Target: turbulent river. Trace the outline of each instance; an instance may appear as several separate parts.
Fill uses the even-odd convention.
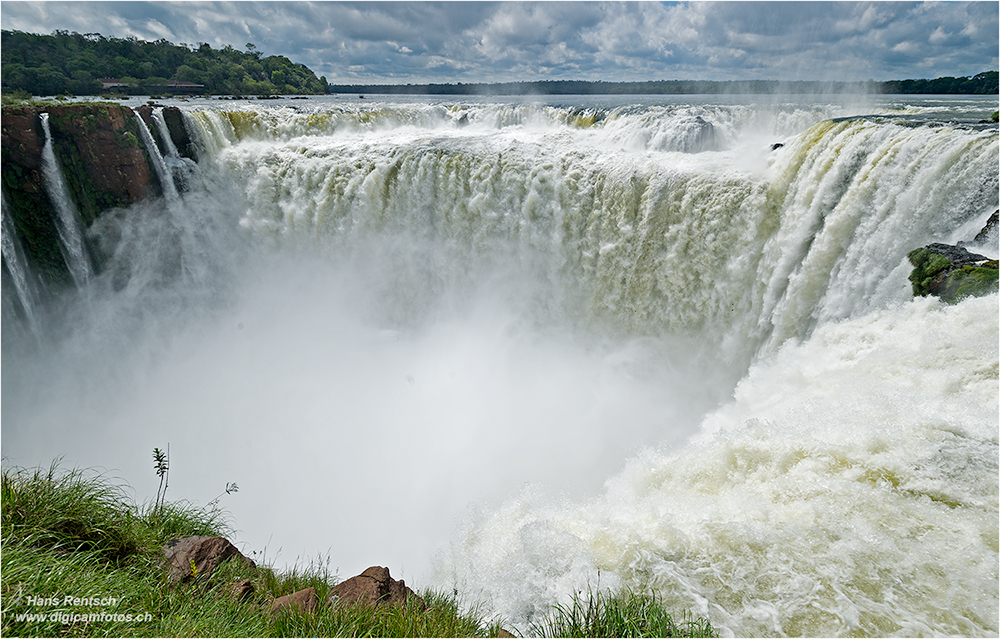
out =
[[[201,156],[197,167],[166,154],[165,168],[183,176],[188,189],[104,215],[87,230],[86,243],[106,258],[106,269],[40,308],[34,326],[18,324],[6,286],[3,325],[3,463],[99,468],[128,482],[141,502],[157,492],[150,451],[171,445],[169,498],[217,503],[230,513],[243,549],[282,565],[330,562],[343,579],[380,564],[412,586],[452,589],[523,631],[549,606],[587,588],[653,589],[671,608],[709,617],[721,634],[742,636],[997,635],[998,618],[998,296],[950,304],[912,296],[906,252],[929,243],[971,240],[998,206],[998,127],[977,123],[996,109],[996,98],[883,96],[853,101],[821,97],[574,97],[540,100],[327,97],[300,101],[179,103]],[[997,235],[970,250],[996,258]]]

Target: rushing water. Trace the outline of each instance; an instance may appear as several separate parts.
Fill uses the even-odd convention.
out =
[[[37,286],[26,258],[20,241],[15,232],[13,219],[5,197],[0,202],[2,209],[2,236],[0,236],[0,244],[6,270],[10,277],[10,284],[14,290],[14,295],[23,315],[26,328],[38,339],[42,338],[36,310],[39,305]]]
[[[998,630],[998,296],[949,305],[911,297],[906,252],[925,243],[970,240],[998,205],[997,126],[976,124],[995,109],[995,99],[931,98],[845,103],[799,97],[760,104],[739,96],[666,98],[567,98],[554,102],[367,98],[256,103],[190,102],[183,107],[203,158],[178,203],[150,202],[105,214],[87,232],[107,266],[74,297],[52,305],[43,348],[5,338],[3,380],[4,457],[9,463],[38,464],[65,453],[67,463],[116,469],[146,499],[156,490],[149,452],[172,445],[170,497],[209,502],[236,481],[241,491],[220,497],[247,548],[287,564],[326,555],[345,578],[378,563],[417,586],[452,587],[523,630],[550,605],[587,586],[653,588],[672,606],[708,616],[722,633],[741,635],[995,635]],[[996,257],[996,244],[969,248]]]
[[[42,153],[42,167],[49,198],[57,214],[55,220],[60,240],[60,248],[72,278],[78,287],[84,287],[92,276],[92,269],[83,234],[82,224],[76,205],[73,201],[54,152],[48,113],[41,113],[41,121],[45,136],[45,141]]]
[[[142,118],[137,113],[135,117],[142,141],[155,170],[165,198],[170,202],[176,201],[179,195],[171,173],[148,127]],[[169,136],[160,136],[170,140]],[[171,150],[176,154],[176,149]]]

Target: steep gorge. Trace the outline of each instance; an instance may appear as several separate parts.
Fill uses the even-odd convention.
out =
[[[54,106],[21,105],[4,108],[2,120],[2,169],[3,192],[12,223],[30,269],[43,281],[43,289],[58,289],[71,283],[69,268],[60,251],[54,203],[45,186],[43,155],[46,138],[41,116],[47,112],[53,151],[82,224],[86,229],[104,210],[128,206],[148,197],[158,197],[165,191],[155,171],[150,152],[144,146],[135,113],[154,131],[153,106],[140,107],[136,110],[117,104],[95,103]],[[163,113],[173,144],[182,156],[194,159],[193,145],[184,126],[182,113],[175,107],[164,107]],[[165,143],[159,135],[152,135],[161,153],[166,154]],[[102,269],[97,256],[95,268]]]

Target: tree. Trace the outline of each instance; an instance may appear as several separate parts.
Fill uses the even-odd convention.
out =
[[[4,91],[22,90],[37,95],[54,95],[69,92],[80,94],[98,94],[104,90],[96,78],[106,77],[130,78],[130,92],[140,91],[139,86],[175,80],[204,84],[206,93],[271,93],[280,92],[323,93],[327,87],[306,66],[295,64],[281,56],[265,57],[253,43],[247,43],[247,52],[241,52],[229,45],[218,51],[204,42],[195,49],[175,45],[163,39],[148,43],[134,38],[107,38],[95,33],[81,34],[58,30],[49,36],[13,31],[3,31],[0,46],[0,75]],[[272,80],[271,74],[280,70],[278,82]]]

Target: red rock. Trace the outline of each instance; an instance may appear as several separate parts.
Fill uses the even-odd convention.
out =
[[[270,611],[273,613],[283,609],[296,608],[303,612],[314,613],[318,607],[319,601],[314,588],[310,587],[275,599],[271,604]]]
[[[384,567],[374,566],[367,569],[360,575],[350,578],[334,587],[331,591],[331,601],[338,604],[375,606],[380,605],[417,605],[426,610],[425,602],[404,584],[404,580],[393,580],[390,575],[389,570]]]
[[[48,108],[50,128],[54,139],[63,152],[59,153],[64,172],[73,169],[85,173],[95,190],[84,194],[85,202],[77,202],[86,223],[109,206],[123,206],[134,203],[151,194],[152,179],[143,144],[138,134],[138,125],[132,110],[120,105],[68,105]],[[73,166],[77,157],[80,166]]]
[[[184,581],[193,577],[208,577],[217,566],[233,557],[237,557],[251,567],[255,567],[254,563],[243,555],[227,539],[220,537],[198,536],[185,537],[187,538],[169,540],[163,548],[171,579],[178,581]]]
[[[4,163],[10,162],[21,166],[27,169],[37,170],[41,168],[41,156],[44,143],[44,137],[38,118],[39,109],[37,107],[19,106],[4,109],[2,121],[0,125],[0,142],[2,146]]]

